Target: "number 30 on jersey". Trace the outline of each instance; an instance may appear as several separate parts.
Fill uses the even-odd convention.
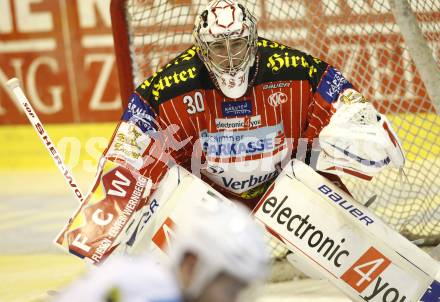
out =
[[[194,96],[186,95],[183,97],[183,101],[187,108],[187,112],[190,114],[194,114],[196,113],[203,112],[204,110],[204,104],[203,97],[202,93],[197,91],[198,92],[195,92]]]

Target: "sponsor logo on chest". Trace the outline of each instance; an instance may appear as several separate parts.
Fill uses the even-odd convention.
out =
[[[222,105],[222,115],[225,117],[237,117],[248,116],[252,114],[252,104],[251,100],[244,100],[242,101],[237,101],[223,102]]]
[[[207,167],[207,171],[212,174],[221,174],[225,172],[225,169],[223,167],[214,165],[208,165]]]
[[[268,97],[268,102],[271,106],[276,107],[288,101],[288,98],[286,94],[282,92],[275,92]]]
[[[249,155],[260,154],[272,151],[286,143],[283,138],[284,137],[284,133],[282,123],[273,126],[263,127],[250,130],[240,131],[224,131],[211,133],[205,130],[200,133],[200,137],[202,141],[203,151],[210,157],[224,157],[222,158],[236,157]]]
[[[261,117],[262,116],[259,115],[250,117],[234,118],[228,118],[230,119],[223,118],[219,118],[215,119],[215,122],[217,130],[236,129],[245,128],[256,127],[261,125]]]
[[[240,180],[232,177],[230,178],[226,177],[222,177],[223,186],[228,189],[241,191],[244,189],[249,189],[255,186],[263,183],[270,180],[278,175],[278,172],[279,171],[275,170],[269,173],[257,176],[256,176],[252,174],[248,177],[245,179]]]

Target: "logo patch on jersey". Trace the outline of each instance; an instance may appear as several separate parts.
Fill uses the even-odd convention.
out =
[[[129,103],[122,117],[122,120],[136,124],[144,133],[148,131],[152,131],[157,129],[156,122],[154,118],[155,114],[149,105],[142,101],[137,94],[133,93],[130,97]]]
[[[233,117],[248,116],[252,114],[252,104],[250,100],[242,100],[244,101],[240,101],[224,102],[222,104],[222,113],[224,117]]]
[[[332,67],[329,67],[325,75],[322,79],[317,89],[317,91],[328,103],[332,103],[337,100],[339,96],[345,89],[350,88],[354,88],[348,80],[344,78],[340,71]]]
[[[109,156],[119,157],[123,158],[133,166],[138,169],[142,168],[143,162],[142,155],[150,144],[151,140],[150,136],[143,133],[141,129],[132,123],[122,122],[119,127],[115,135],[107,152]]]
[[[251,174],[248,178],[248,179],[241,180],[237,180],[233,178],[222,177],[222,179],[224,187],[234,190],[237,190],[250,189],[250,188],[263,183],[277,176],[279,171],[275,170],[271,172],[263,175],[256,176]]]
[[[268,99],[268,102],[271,106],[276,107],[288,101],[288,98],[286,94],[282,92],[276,92],[272,94],[271,94]]]
[[[262,116],[259,115],[250,117],[235,118],[231,118],[227,119],[223,118],[216,118],[215,121],[216,126],[217,130],[237,129],[253,127],[256,127],[261,125],[261,117]]]
[[[290,87],[291,83],[289,82],[278,82],[274,83],[271,83],[263,85],[263,90],[274,89],[282,88],[286,88]]]
[[[210,133],[205,130],[200,133],[203,149],[207,157],[218,157],[222,158],[239,157],[250,155],[262,154],[273,151],[285,144],[283,128],[282,123],[276,125],[244,131],[228,131],[216,133]]]
[[[220,166],[208,165],[207,167],[207,171],[212,174],[221,174],[225,172],[225,169],[224,168]]]

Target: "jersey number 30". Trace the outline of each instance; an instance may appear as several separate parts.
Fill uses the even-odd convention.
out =
[[[189,95],[185,95],[183,99],[184,104],[187,106],[187,112],[190,114],[194,114],[198,112],[203,112],[204,110],[204,105],[202,93],[198,92],[195,92],[194,97],[193,97]]]

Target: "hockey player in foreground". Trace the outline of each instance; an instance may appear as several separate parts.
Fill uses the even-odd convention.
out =
[[[259,281],[263,281],[268,270],[268,255],[264,238],[262,231],[250,217],[248,211],[243,206],[239,206],[211,201],[212,202],[195,203],[192,209],[185,211],[188,216],[188,223],[182,225],[177,229],[171,257],[171,266],[168,270],[160,266],[147,256],[129,258],[131,257],[116,256],[74,283],[62,292],[54,301],[60,302],[69,301],[94,302],[176,302],[181,301],[192,302],[231,302],[236,301],[240,292],[247,287]]]
[[[195,45],[186,50],[142,83],[133,94],[112,139],[101,160],[96,182],[86,199],[56,241],[72,253],[98,264],[116,251],[143,249],[172,251],[172,235],[174,227],[187,223],[181,210],[192,207],[193,202],[212,198],[240,202],[253,209],[254,216],[271,234],[293,252],[291,260],[310,274],[328,279],[355,301],[415,301],[422,297],[439,296],[439,266],[436,262],[389,227],[367,209],[353,200],[335,174],[347,174],[367,180],[386,168],[402,168],[405,160],[399,141],[386,117],[378,112],[336,68],[319,59],[287,46],[258,36],[255,17],[235,0],[216,0],[210,2],[197,18],[193,32]]]

